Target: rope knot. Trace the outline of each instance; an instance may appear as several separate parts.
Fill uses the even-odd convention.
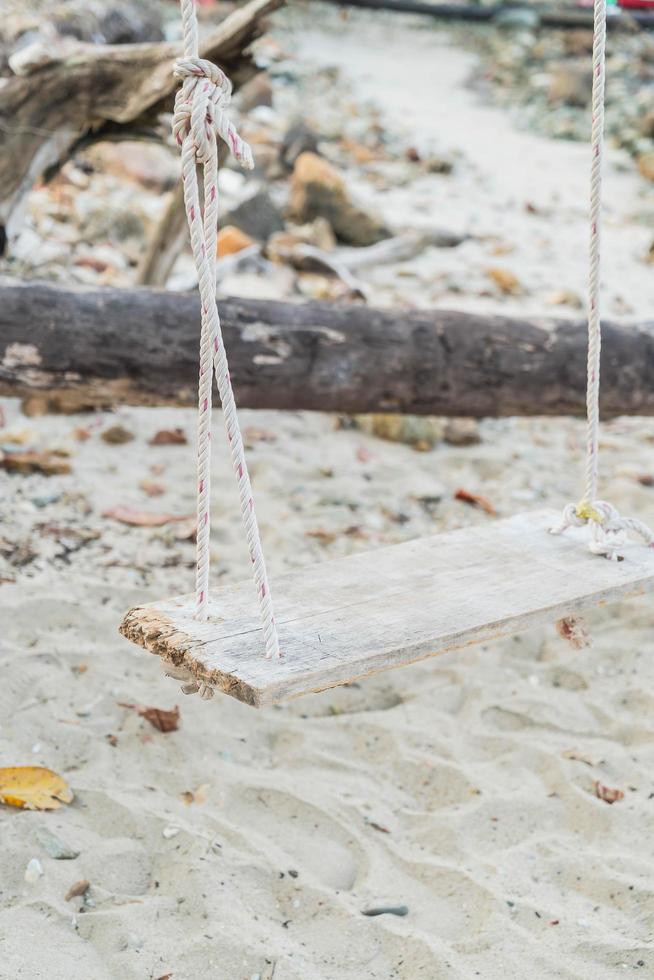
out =
[[[570,504],[565,507],[560,522],[549,530],[554,534],[560,534],[570,527],[589,526],[590,532],[589,550],[594,554],[602,556],[614,561],[622,560],[622,553],[628,531],[640,536],[646,544],[651,546],[654,542],[654,533],[642,522],[634,518],[622,517],[614,506],[608,502],[599,500],[591,501],[585,500],[576,505]]]
[[[192,141],[197,159],[201,163],[205,162],[214,151],[216,136],[220,136],[228,146],[237,161],[246,169],[253,169],[254,163],[250,147],[238,134],[235,127],[225,114],[231,100],[232,84],[224,72],[209,60],[198,58],[187,58],[177,62],[174,67],[174,75],[182,80],[182,85],[176,94],[172,128],[174,138],[181,149],[188,138]]]

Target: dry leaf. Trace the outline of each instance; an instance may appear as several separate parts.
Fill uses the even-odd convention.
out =
[[[491,267],[486,270],[487,275],[502,292],[507,295],[518,295],[522,292],[522,288],[518,279],[514,274],[500,267]]]
[[[44,767],[34,766],[22,766],[18,767],[0,768],[0,802],[16,807],[33,810],[48,810],[60,808],[61,803],[70,803],[74,797],[66,781],[56,773]]]
[[[90,887],[90,882],[84,879],[75,883],[70,887],[65,896],[65,901],[68,901],[75,897],[83,896],[87,892]]]
[[[47,451],[42,452],[32,451],[15,453],[6,453],[0,464],[9,472],[24,474],[40,473],[47,476],[68,474],[72,472],[71,465],[63,460],[61,452]]]
[[[161,445],[180,445],[187,444],[187,439],[184,431],[180,428],[176,428],[171,430],[158,430],[153,437],[149,440],[149,444],[154,446]]]
[[[575,649],[582,649],[591,646],[591,640],[587,625],[584,619],[580,617],[566,617],[556,621],[556,629],[558,634],[563,638]]]
[[[480,508],[490,515],[496,516],[497,512],[493,504],[487,498],[461,488],[456,491],[454,498],[466,503]]]
[[[598,765],[600,760],[593,759],[583,754],[578,750],[572,749],[567,749],[562,754],[563,758],[573,761],[578,761],[592,767]]]
[[[617,788],[607,787],[598,780],[594,781],[595,795],[601,800],[609,804],[612,804],[624,798],[624,792]]]
[[[311,529],[306,532],[306,535],[319,541],[323,544],[329,544],[336,540],[338,536],[336,532],[330,532],[324,529],[319,528],[315,529]]]
[[[119,706],[135,711],[140,716],[148,720],[153,727],[164,733],[174,731],[178,729],[180,720],[180,711],[178,706],[171,710],[161,709],[155,707],[123,702],[116,702]]]
[[[157,527],[176,522],[181,522],[190,520],[190,515],[175,515],[168,513],[152,513],[125,506],[119,506],[102,512],[102,516],[111,518],[119,522],[132,526],[151,527]]]
[[[27,445],[34,438],[34,431],[29,429],[20,430],[3,433],[2,442],[8,445]]]
[[[171,710],[161,709],[154,707],[150,707],[138,706],[136,709],[138,714],[148,720],[153,727],[161,732],[165,733],[178,730],[180,717],[180,711],[178,706]]]
[[[149,496],[152,497],[159,496],[165,493],[166,489],[165,485],[157,482],[145,479],[139,483],[139,488]]]

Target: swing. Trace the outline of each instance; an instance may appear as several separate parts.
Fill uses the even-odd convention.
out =
[[[605,0],[594,0],[589,332],[587,398],[587,450],[585,492],[582,503],[568,505],[561,516],[547,510],[516,515],[483,527],[461,529],[299,569],[278,577],[275,618],[217,309],[214,265],[217,229],[218,134],[245,168],[253,167],[252,153],[226,116],[232,85],[219,68],[199,57],[195,0],[181,0],[185,57],[174,68],[182,83],[175,102],[173,132],[181,150],[184,196],[201,298],[201,329],[198,425],[197,566],[196,593],[134,608],[127,613],[120,628],[124,636],[161,657],[166,674],[184,682],[181,690],[209,699],[217,689],[255,707],[275,703],[357,680],[367,675],[556,620],[578,616],[586,609],[654,589],[654,533],[639,520],[621,517],[611,504],[597,499],[600,365],[599,253],[604,101]],[[209,530],[211,397],[215,372],[255,580],[209,590]],[[625,548],[627,532],[640,536],[647,548]],[[203,208],[200,204],[197,171],[204,172]],[[589,530],[588,547],[581,547]]]

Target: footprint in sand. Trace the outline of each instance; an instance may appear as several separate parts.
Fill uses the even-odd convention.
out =
[[[235,794],[224,810],[231,814],[238,825],[249,827],[251,831],[258,831],[266,840],[266,850],[274,857],[275,851],[281,852],[276,862],[281,866],[308,872],[324,885],[337,890],[350,890],[367,865],[366,856],[359,844],[343,827],[322,810],[295,796],[282,791],[250,787]]]

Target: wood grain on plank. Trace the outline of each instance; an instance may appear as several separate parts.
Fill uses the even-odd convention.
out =
[[[201,623],[194,619],[195,596],[187,595],[129,610],[121,626],[122,634],[171,663],[188,667],[196,677],[253,706],[271,704],[356,680],[363,676],[577,614],[590,607],[654,589],[654,550],[636,544],[625,547],[625,561],[614,563],[588,553],[582,528],[556,538],[547,532],[558,516],[554,511],[539,511],[327,562],[286,573],[272,583],[283,660],[265,661],[254,586],[248,581],[212,590],[209,621]]]

